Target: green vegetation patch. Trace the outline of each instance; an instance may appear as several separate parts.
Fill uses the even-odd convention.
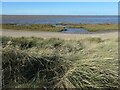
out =
[[[36,24],[26,25],[12,24],[2,24],[2,28],[5,29],[21,30],[25,30],[40,31],[48,31],[55,32],[59,32],[64,30],[64,27],[61,26],[57,27],[50,24]],[[81,24],[67,23],[62,23],[58,24],[55,25],[61,25],[71,28],[82,28],[87,30],[91,32],[100,31],[109,31],[118,30],[118,24]]]
[[[91,32],[99,31],[112,30],[118,30],[118,25],[116,24],[81,24],[77,25],[72,25],[69,27],[76,28],[82,28],[87,30]]]
[[[61,27],[56,27],[50,24],[35,24],[27,25],[23,24],[25,25],[21,24],[2,24],[2,28],[4,29],[8,29],[19,30],[26,30],[39,31],[47,31],[56,32],[61,31],[65,28]]]
[[[100,31],[107,31],[112,30],[110,31],[117,30],[118,30],[118,24],[81,24],[67,23],[60,23],[60,25],[64,25],[69,27],[72,28],[82,28],[87,30],[91,32]]]

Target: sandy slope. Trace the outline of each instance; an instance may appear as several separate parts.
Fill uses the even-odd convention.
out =
[[[100,33],[86,34],[72,34],[57,32],[47,32],[33,31],[24,31],[10,30],[0,30],[0,35],[2,36],[6,36],[19,37],[23,37],[21,36],[27,37],[31,37],[32,36],[36,37],[49,38],[54,38],[69,39],[78,39],[90,37],[100,37],[104,39],[116,37],[117,39],[118,35],[118,32],[116,31],[112,32],[114,31],[107,32],[106,34],[106,32]]]

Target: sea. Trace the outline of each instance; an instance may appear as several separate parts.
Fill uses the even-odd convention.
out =
[[[117,24],[118,22],[118,16],[111,16],[113,15],[108,16],[104,16],[100,15],[102,16],[96,15],[98,16],[93,15],[95,16],[89,15],[2,15],[2,23],[5,24],[15,24],[13,23],[18,24],[51,24],[66,23],[70,23],[81,24],[79,23],[86,24],[103,24],[107,23],[112,24]]]

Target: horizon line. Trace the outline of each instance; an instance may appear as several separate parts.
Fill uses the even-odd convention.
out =
[[[40,16],[120,16],[118,15],[110,15],[112,14],[108,15],[107,14],[105,15],[98,15],[92,14],[94,15],[90,14],[92,15],[76,15],[74,14],[75,15],[71,14],[65,15],[67,14],[63,15],[65,14],[52,14],[54,15],[50,14],[42,14],[44,15],[41,14]],[[0,14],[0,15],[4,16],[2,15],[17,15],[15,16],[20,15],[36,15],[36,16],[40,14]]]

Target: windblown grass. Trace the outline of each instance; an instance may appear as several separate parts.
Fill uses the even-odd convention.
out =
[[[3,66],[3,88],[49,88],[53,89],[62,88],[64,89],[77,88],[81,90],[91,90],[95,89],[100,90],[118,90],[118,83],[119,85],[118,78],[118,53],[117,49],[118,49],[117,43],[118,43],[116,39],[104,40],[100,38],[88,38],[75,41],[71,40],[64,40],[53,38],[49,39],[35,38],[34,37],[28,38],[17,38],[3,37],[2,39],[3,51],[2,58],[3,56],[3,62],[2,60]]]

